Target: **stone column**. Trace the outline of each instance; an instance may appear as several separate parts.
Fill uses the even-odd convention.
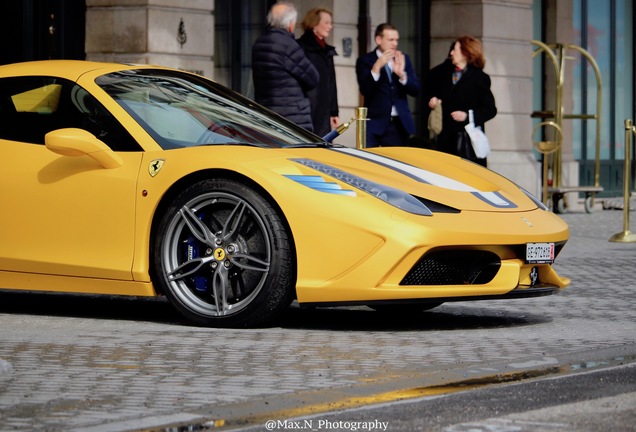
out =
[[[165,66],[191,71],[213,78],[214,66],[214,0],[86,0],[86,43],[85,48],[87,60],[150,64]]]
[[[497,116],[486,124],[486,131],[491,144],[492,152],[488,159],[489,168],[506,176],[540,197],[540,164],[532,154],[532,123],[530,115],[532,110],[532,35],[532,0],[493,1],[489,0],[431,0],[431,66],[441,63],[447,55],[450,45],[455,38],[466,34],[479,38],[482,42],[486,60],[485,72],[490,75],[498,112]]]

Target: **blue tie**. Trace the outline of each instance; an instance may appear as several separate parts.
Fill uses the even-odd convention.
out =
[[[386,64],[385,67],[388,77],[389,81],[392,82],[392,71],[388,64]]]

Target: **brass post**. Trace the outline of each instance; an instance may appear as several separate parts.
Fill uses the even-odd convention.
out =
[[[601,124],[602,102],[603,98],[602,91],[602,77],[597,63],[588,51],[579,46],[573,45],[567,45],[567,47],[578,51],[590,64],[595,74],[597,87],[596,104],[596,114],[590,117],[596,120],[595,151],[594,180],[594,187],[600,187],[600,163],[601,141]],[[591,206],[593,207],[594,194],[592,194],[592,199]],[[580,118],[588,117],[590,116],[576,116]]]
[[[559,73],[556,79],[556,84],[555,116],[554,121],[561,128],[563,124],[564,105],[563,107],[563,93],[565,77],[565,63],[566,57],[564,47],[562,44],[557,44],[556,50],[557,49],[559,61]],[[557,188],[562,186],[562,146],[559,147],[553,156],[552,172],[553,174],[553,187]]]
[[[542,176],[543,174],[542,191],[542,201],[546,206],[550,208],[548,189],[549,185],[548,182],[549,168],[549,164],[551,155],[545,154],[543,156],[543,171]]]
[[[536,150],[543,154],[543,182],[542,191],[543,189],[542,199],[543,203],[549,206],[548,181],[548,172],[551,159],[554,161],[554,155],[561,147],[563,139],[561,127],[556,123],[552,121],[545,121],[538,124],[533,128],[532,135],[533,146],[534,146]],[[546,128],[549,126],[555,130],[551,141],[545,132],[544,135],[544,140],[535,140],[535,133],[541,130],[541,128]]]
[[[366,149],[366,125],[367,107],[356,107],[356,149]]]
[[[615,234],[608,240],[611,242],[636,242],[636,233],[631,233],[629,229],[630,185],[630,158],[632,133],[636,134],[636,129],[631,125],[633,124],[631,119],[625,119],[625,145],[624,168],[624,217],[623,232]]]
[[[596,105],[596,115],[591,117],[596,120],[596,136],[595,134],[596,144],[595,148],[596,154],[594,176],[594,185],[598,187],[600,184],[600,155],[601,147],[600,149],[601,135],[601,124],[602,102],[603,98],[602,91],[602,80],[598,64],[588,51],[579,46],[568,44],[567,47],[578,51],[590,64],[595,74],[597,87]]]
[[[596,155],[594,169],[594,189],[600,188],[600,150],[602,99],[602,81],[599,68],[593,57],[584,48],[570,44],[546,44],[537,40],[530,41],[539,47],[532,54],[533,58],[544,52],[552,64],[555,74],[555,106],[554,111],[547,111],[532,113],[549,117],[553,117],[556,124],[562,126],[562,119],[579,119],[596,120]],[[596,77],[597,88],[596,111],[595,115],[585,114],[564,114],[563,109],[563,89],[565,78],[565,59],[571,57],[566,57],[564,49],[572,49],[579,52],[591,65]],[[562,151],[560,147],[552,156],[553,187],[557,189],[562,186]],[[549,195],[544,181],[544,204]],[[594,193],[591,193],[591,206],[593,206]],[[563,194],[564,203],[567,195]],[[544,161],[549,158],[544,157]]]
[[[554,123],[560,130],[563,112],[562,101],[562,88],[563,72],[562,46],[558,44],[554,47],[537,40],[530,41],[539,47],[532,55],[533,59],[542,52],[544,52],[554,68],[555,82],[555,96]],[[560,186],[557,170],[556,164],[561,161],[557,157],[558,153],[550,156],[544,153],[543,164],[543,175],[542,200],[545,205],[549,206],[548,180],[549,164],[552,163],[552,170],[553,186]],[[553,49],[558,49],[561,55],[561,62]]]

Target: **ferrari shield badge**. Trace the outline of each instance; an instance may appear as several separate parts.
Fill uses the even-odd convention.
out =
[[[151,177],[155,177],[159,172],[163,166],[165,161],[164,159],[156,159],[152,161],[151,162],[148,169]]]

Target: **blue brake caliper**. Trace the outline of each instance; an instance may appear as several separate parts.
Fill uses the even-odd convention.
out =
[[[186,243],[186,251],[187,261],[198,258],[200,255],[200,249],[202,245],[197,239],[190,235]],[[196,275],[193,279],[194,279],[195,289],[200,292],[204,292],[208,291],[208,277]],[[201,221],[204,215],[199,215],[198,217]],[[204,244],[203,247],[207,247]]]

